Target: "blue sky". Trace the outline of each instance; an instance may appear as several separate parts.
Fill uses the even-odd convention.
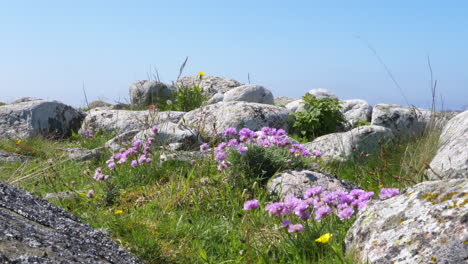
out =
[[[275,96],[299,97],[312,88],[327,88],[343,99],[362,98],[373,104],[390,103],[428,107],[431,101],[429,71],[426,57],[430,56],[435,77],[438,81],[437,100],[447,109],[461,109],[468,104],[468,1],[304,1],[202,1],[18,1],[0,1],[0,101],[10,101],[16,97],[29,96],[54,99],[76,106],[84,106],[83,81],[89,100],[102,99],[112,102],[128,100],[128,88],[132,82],[146,78],[151,66],[157,67],[162,81],[169,83],[177,77],[179,67],[186,55],[190,57],[184,74],[189,75],[202,71],[208,74],[229,77],[245,83],[249,73],[252,82],[270,88]],[[395,86],[385,70],[366,43],[370,43],[398,81],[403,92]]]

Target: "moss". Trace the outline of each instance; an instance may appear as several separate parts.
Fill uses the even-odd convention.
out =
[[[438,202],[438,198],[439,198],[441,194],[440,193],[436,193],[430,192],[426,194],[423,194],[420,199],[423,199],[428,201],[432,203],[433,204],[440,203]]]
[[[410,193],[406,194],[407,197],[411,196],[414,192],[408,192]]]
[[[400,222],[399,220],[397,224],[399,225],[403,223],[404,222],[406,221],[404,220],[400,220]]]
[[[443,203],[444,202],[452,199],[452,197],[460,193],[458,192],[451,192],[449,193],[448,193],[441,197],[443,198],[440,199],[440,203]]]
[[[468,205],[468,199],[466,199],[458,206],[460,207],[464,207],[467,203]]]

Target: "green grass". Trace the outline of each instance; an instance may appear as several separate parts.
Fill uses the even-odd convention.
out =
[[[344,222],[335,217],[328,217],[321,222],[309,221],[303,233],[290,234],[278,228],[280,221],[268,215],[262,208],[271,200],[260,180],[234,168],[220,173],[216,168],[217,164],[210,159],[198,160],[192,165],[186,162],[171,160],[159,163],[159,153],[155,153],[153,163],[133,168],[126,164],[117,168],[112,174],[110,182],[96,182],[93,178],[94,168],[105,167],[105,156],[102,160],[81,162],[67,161],[64,153],[57,150],[63,147],[78,146],[76,142],[84,139],[76,139],[57,141],[37,138],[21,142],[5,141],[0,142],[0,148],[8,151],[33,156],[28,163],[0,164],[0,181],[17,184],[36,195],[71,190],[75,192],[74,199],[51,199],[53,203],[73,213],[92,226],[107,231],[113,239],[148,263],[343,263],[356,263],[351,256],[344,256],[343,249],[346,232],[351,227],[354,218]],[[377,192],[380,184],[389,187],[405,188],[423,180],[423,171],[435,152],[434,140],[438,139],[439,131],[433,130],[420,138],[383,147],[380,154],[358,158],[351,162],[326,164],[320,169],[356,183],[365,189]],[[111,135],[100,134],[86,142],[80,142],[90,149],[104,143]],[[243,211],[243,203],[250,199],[258,199],[263,207],[259,210]],[[334,233],[330,244],[321,244],[313,241],[324,233]],[[95,192],[95,198],[86,198],[86,192],[92,188]],[[122,214],[115,214],[116,210],[122,210]]]

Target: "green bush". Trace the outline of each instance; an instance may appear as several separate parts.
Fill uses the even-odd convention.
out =
[[[273,176],[280,171],[288,169],[302,169],[311,168],[311,162],[307,162],[308,158],[304,157],[292,157],[287,148],[280,148],[274,147],[266,148],[252,144],[248,146],[249,149],[244,156],[240,155],[237,151],[230,152],[228,159],[231,163],[231,167],[233,170],[233,175],[237,176],[241,175],[250,181],[257,181],[265,183]]]
[[[306,110],[293,113],[292,118],[293,121],[292,126],[292,132],[302,139],[305,140],[310,141],[319,136],[335,132],[339,126],[345,123],[345,120],[341,112],[341,102],[333,98],[317,98],[313,95],[307,93],[303,98],[305,107]]]
[[[187,112],[198,108],[208,99],[203,92],[203,89],[198,86],[194,86],[192,87],[179,87],[176,91],[174,97],[174,103],[172,110]]]

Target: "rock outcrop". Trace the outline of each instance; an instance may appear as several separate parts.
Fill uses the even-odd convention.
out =
[[[422,134],[431,120],[431,111],[423,109],[389,104],[377,104],[373,110],[371,124],[390,128],[395,135],[396,136],[403,138],[414,136],[418,136]]]
[[[387,128],[379,126],[361,126],[353,129],[347,132],[334,133],[318,137],[311,142],[304,144],[304,147],[310,151],[317,150],[323,153],[323,157],[327,159],[334,159],[344,161],[350,160],[355,157],[366,154],[372,154],[377,152],[380,150],[380,146],[393,138],[393,134],[391,130]]]
[[[243,85],[232,89],[225,93],[223,101],[225,102],[236,101],[240,101],[256,103],[269,104],[274,104],[274,98],[272,92],[268,89],[262,86],[258,85],[253,85],[249,84],[247,85]]]
[[[203,76],[200,81],[200,76],[187,76],[181,78],[177,81],[176,81],[174,85],[176,88],[181,87],[189,87],[198,86],[203,89],[206,93],[213,95],[219,92],[221,93],[225,93],[230,90],[234,88],[243,85],[235,80],[227,78],[215,76]]]
[[[313,95],[318,99],[323,98],[334,98],[338,100],[338,98],[335,94],[330,91],[326,89],[320,88],[316,88],[318,89],[313,89],[307,92],[310,94]]]
[[[375,201],[370,203],[365,210],[359,213],[355,222],[347,234],[345,242],[347,252],[357,257],[360,262],[372,264],[423,263],[466,263],[468,259],[468,179],[455,179],[422,183],[407,189],[401,195],[382,201]]]
[[[239,129],[245,127],[255,131],[259,130],[263,127],[266,126],[270,127],[288,129],[288,115],[289,111],[287,109],[278,107],[272,105],[244,102],[220,102],[220,103],[209,105],[196,109],[185,114],[180,122],[190,127],[203,131],[218,134],[222,133],[226,128],[233,127]]]
[[[174,90],[163,83],[156,81],[143,80],[132,84],[129,88],[130,101],[132,105],[137,106],[147,106],[152,104],[165,103],[166,101],[171,99],[173,94]]]
[[[87,263],[91,264],[102,263],[143,263],[120,247],[104,234],[80,222],[78,218],[46,201],[33,196],[26,192],[0,182],[0,263],[71,263]]]
[[[349,191],[353,189],[359,188],[356,184],[340,179],[336,176],[317,170],[303,170],[299,171],[295,170],[277,173],[268,184],[267,189],[271,194],[275,194],[283,198],[292,193],[296,197],[302,197],[307,189],[316,186],[320,186],[327,191],[344,190]]]
[[[85,130],[96,131],[102,130],[110,132],[123,133],[133,130],[141,130],[146,129],[154,125],[160,125],[169,122],[177,123],[185,113],[173,111],[160,112],[149,110],[141,111],[119,110],[93,109],[88,114],[84,120],[79,133],[84,133]]]
[[[0,149],[0,164],[1,162],[5,163],[22,162],[26,161],[29,158],[26,156],[15,153],[5,151]]]
[[[464,111],[451,119],[444,127],[439,140],[439,148],[435,156],[429,165],[430,169],[427,170],[428,177],[433,180],[445,178],[468,178],[468,111]]]
[[[358,124],[360,121],[367,122],[371,122],[372,112],[372,106],[364,100],[358,99],[352,99],[348,100],[342,100],[342,109],[341,111],[344,117],[348,124],[348,127],[351,128]]]
[[[57,101],[34,99],[1,106],[0,107],[0,139],[8,138],[17,139],[31,138],[38,135],[46,137],[65,137],[70,135],[72,130],[77,131],[79,128],[84,117],[82,113],[69,106]]]

